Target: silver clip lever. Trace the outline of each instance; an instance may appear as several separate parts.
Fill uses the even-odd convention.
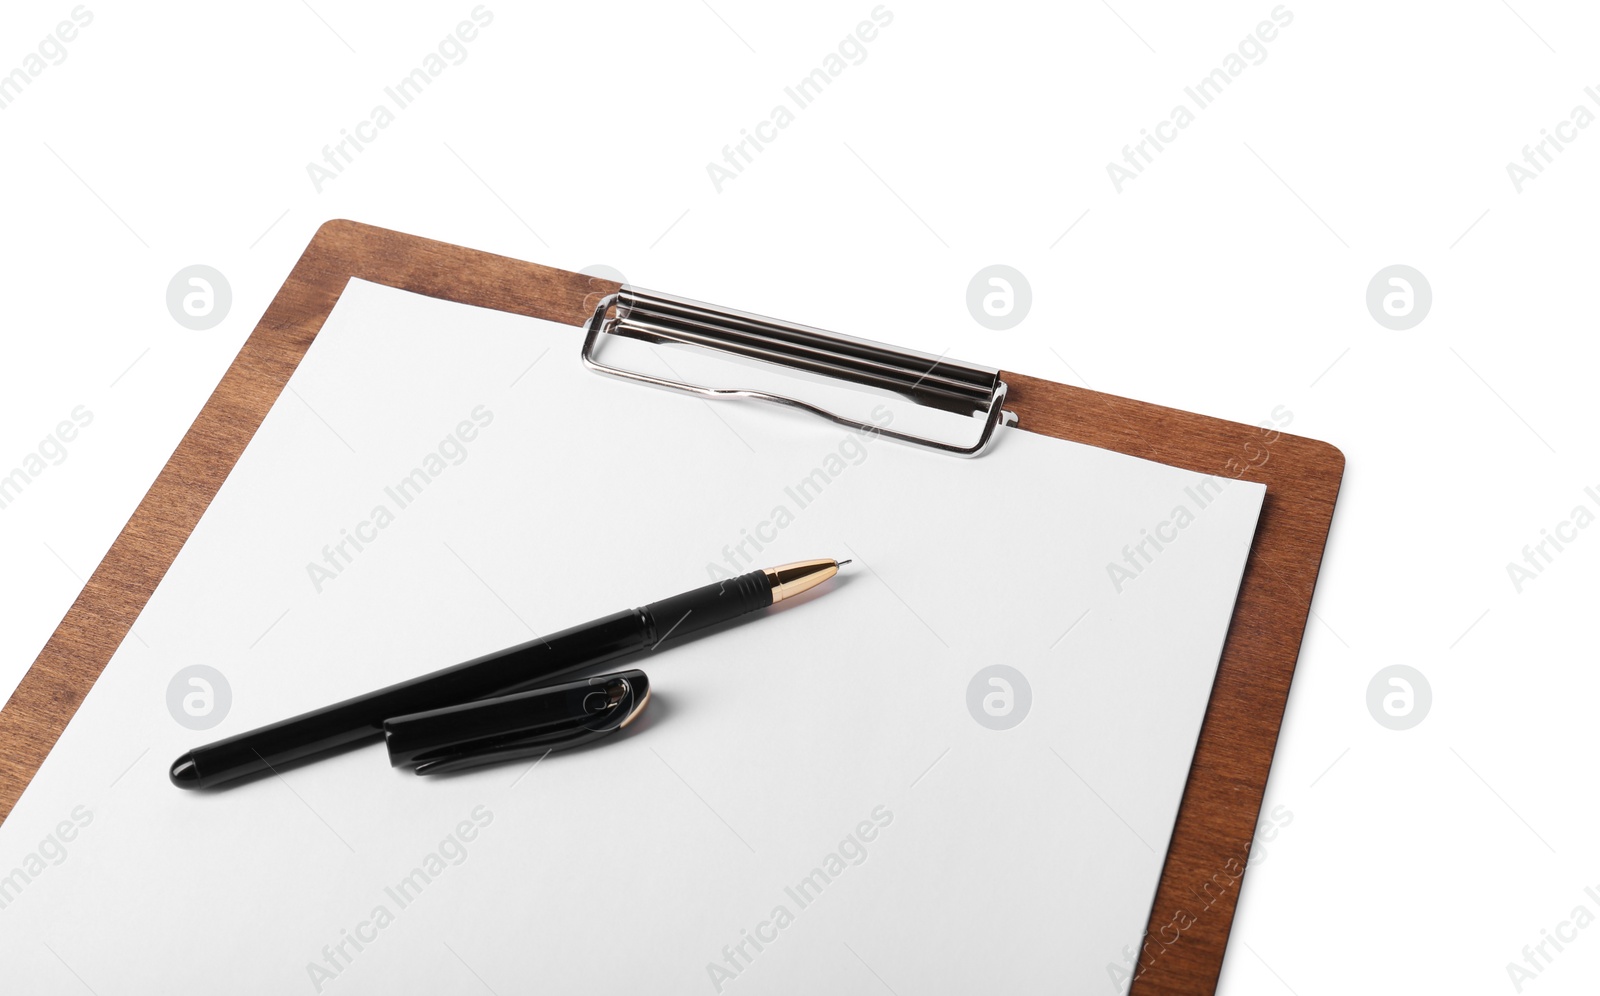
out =
[[[600,301],[588,321],[581,359],[589,369],[608,375],[714,399],[753,399],[800,409],[846,426],[964,456],[979,455],[990,443],[997,425],[1017,423],[1015,413],[1003,409],[1007,388],[997,370],[676,297],[627,286]],[[652,376],[602,363],[596,356],[597,341],[607,333],[649,342],[693,345],[892,392],[920,405],[982,420],[977,441],[966,446],[865,423],[793,397],[756,390],[715,388]]]

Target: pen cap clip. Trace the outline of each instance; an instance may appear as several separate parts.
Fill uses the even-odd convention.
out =
[[[387,719],[382,726],[392,766],[453,764],[480,756],[488,760],[506,759],[522,748],[550,750],[573,746],[618,730],[638,715],[648,697],[648,678],[642,671],[632,670],[544,686],[512,694],[465,702]]]

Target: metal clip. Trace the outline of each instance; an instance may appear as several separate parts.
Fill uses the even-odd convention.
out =
[[[754,399],[801,409],[842,425],[964,456],[978,455],[988,446],[998,425],[1016,425],[1017,416],[1003,407],[1007,389],[997,370],[680,298],[627,286],[599,301],[587,325],[581,361],[596,372],[714,399]],[[607,333],[650,342],[693,345],[893,392],[921,405],[983,420],[977,441],[965,446],[864,423],[796,398],[756,390],[715,388],[656,377],[605,364],[595,357],[596,342]],[[615,315],[605,317],[615,304]]]

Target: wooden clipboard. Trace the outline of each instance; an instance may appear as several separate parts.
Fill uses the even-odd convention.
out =
[[[1214,475],[1265,483],[1266,497],[1133,981],[1132,996],[1208,993],[1215,989],[1341,480],[1344,455],[1325,443],[1003,371],[1021,428]],[[180,444],[0,714],[0,822],[5,819],[123,639],[285,385],[351,277],[457,302],[578,326],[587,321],[597,301],[620,285],[587,276],[339,219],[322,225]]]

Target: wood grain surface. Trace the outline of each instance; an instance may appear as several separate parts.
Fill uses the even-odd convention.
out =
[[[1132,985],[1133,996],[1210,993],[1215,987],[1343,472],[1343,456],[1329,444],[1018,375],[1004,373],[1021,427],[1206,473],[1263,482],[1269,488],[1256,536]],[[617,289],[616,283],[347,221],[332,221],[321,227],[180,444],[0,714],[0,821],[4,820],[124,637],[293,372],[351,276],[439,298],[575,325],[585,320],[598,298]]]

